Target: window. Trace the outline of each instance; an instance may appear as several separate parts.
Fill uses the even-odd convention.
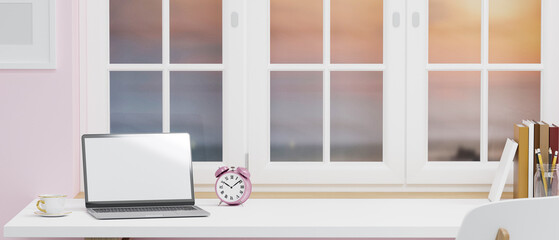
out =
[[[448,1],[440,0],[409,2],[408,14],[417,16],[417,24],[410,26],[408,34],[408,77],[407,88],[407,106],[408,114],[407,134],[408,156],[414,156],[414,160],[407,160],[407,184],[485,184],[490,182],[504,145],[506,137],[513,137],[512,125],[524,119],[540,119],[541,80],[540,76],[544,69],[540,59],[541,45],[541,1],[463,0]]]
[[[257,1],[248,5],[248,39],[249,44],[248,69],[252,74],[248,76],[249,110],[249,145],[250,165],[255,183],[274,184],[366,184],[372,183],[393,184],[404,184],[405,103],[399,90],[405,87],[405,63],[399,59],[405,59],[405,30],[403,26],[396,28],[388,27],[390,17],[385,14],[403,6],[403,1],[357,0],[314,0],[306,1],[284,0]]]
[[[549,88],[559,85],[549,77],[558,75],[555,70],[543,67],[557,60],[545,51],[550,37],[559,36],[559,31],[542,28],[552,17],[542,5],[554,5],[548,1],[460,0],[385,1],[381,0],[276,0],[254,1],[190,0],[139,0],[85,1],[87,40],[87,73],[84,121],[84,132],[165,132],[186,131],[191,133],[196,184],[213,183],[213,172],[220,165],[249,165],[254,184],[270,191],[298,189],[336,191],[434,189],[461,189],[465,191],[486,191],[492,179],[506,137],[512,137],[512,124],[524,119],[543,119],[555,121],[551,103],[556,98]]]
[[[223,11],[233,11],[227,1],[215,0],[113,0],[109,1],[87,1],[88,45],[87,107],[87,123],[84,132],[93,133],[189,132],[197,184],[214,182],[213,173],[220,165],[244,165],[246,152],[245,142],[244,117],[242,69],[244,63],[235,60],[243,57],[242,50],[230,46],[242,40],[242,29],[224,29],[223,24],[230,24],[223,17]]]

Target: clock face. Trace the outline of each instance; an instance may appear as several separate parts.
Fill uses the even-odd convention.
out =
[[[237,174],[233,173],[225,173],[218,179],[216,187],[217,195],[225,202],[230,203],[238,201],[245,193],[246,184],[243,178]]]

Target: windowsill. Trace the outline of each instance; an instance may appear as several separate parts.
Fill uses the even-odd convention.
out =
[[[306,192],[253,192],[250,198],[253,199],[487,199],[489,193],[485,192],[316,192],[312,193]],[[200,199],[216,199],[216,196],[214,192],[195,192],[195,198]],[[512,192],[504,192],[501,199],[512,199]],[[74,197],[77,199],[83,199],[85,193],[81,192]]]

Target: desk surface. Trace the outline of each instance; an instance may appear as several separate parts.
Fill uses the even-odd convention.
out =
[[[242,206],[217,206],[219,200],[211,199],[197,200],[197,205],[210,212],[212,216],[203,218],[170,218],[114,220],[96,220],[86,212],[83,199],[67,199],[67,208],[74,213],[65,217],[49,218],[34,215],[35,200],[4,226],[4,236],[9,237],[200,237],[211,237],[215,238],[230,237],[234,238],[247,237],[314,237],[318,238],[329,237],[360,237],[418,237],[451,238],[455,237],[464,216],[472,209],[489,202],[482,199],[251,199]]]

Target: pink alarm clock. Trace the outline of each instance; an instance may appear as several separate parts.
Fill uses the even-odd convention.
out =
[[[217,178],[215,185],[215,191],[218,197],[221,201],[230,205],[238,205],[244,203],[249,197],[252,191],[252,185],[250,179],[250,175],[249,171],[245,168],[241,167],[229,167],[223,166],[218,169],[215,174]]]

